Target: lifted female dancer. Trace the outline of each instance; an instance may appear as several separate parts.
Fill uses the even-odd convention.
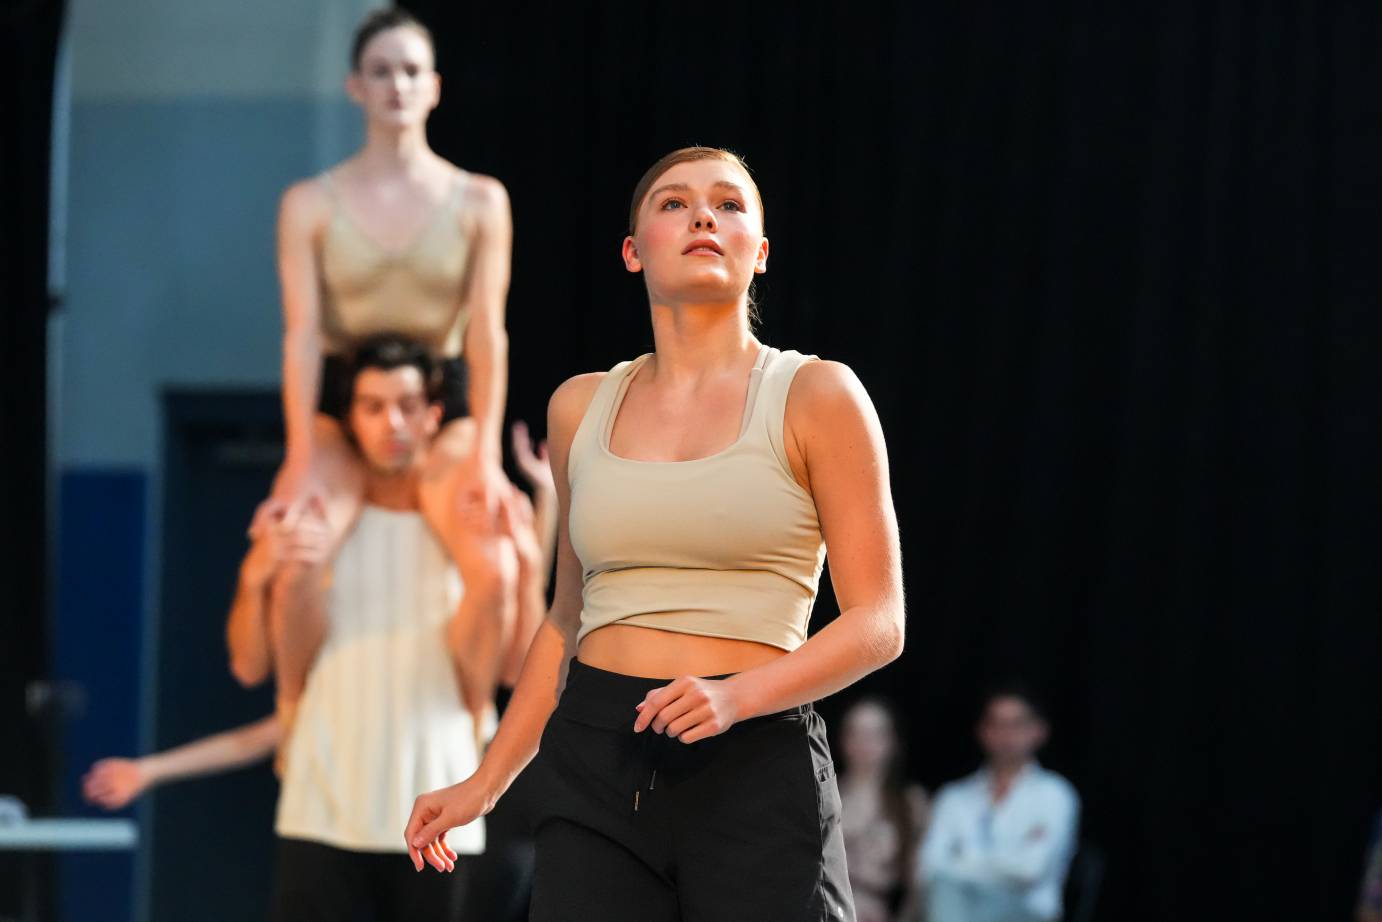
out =
[[[465,483],[460,491],[424,491],[429,496],[423,512],[461,572],[465,587],[452,654],[467,664],[462,676],[464,701],[477,716],[494,695],[499,652],[514,620],[516,566],[511,545],[476,523],[493,516],[504,486],[499,447],[505,395],[507,350],[504,313],[509,274],[511,227],[506,191],[496,179],[463,171],[434,153],[426,143],[426,120],[439,101],[440,88],[429,32],[406,12],[390,9],[371,14],[357,31],[346,89],[365,114],[366,145],[347,161],[287,189],[279,216],[278,255],[285,321],[283,394],[287,429],[287,456],[270,498],[257,513],[252,531],[275,526],[291,532],[303,516],[320,516],[338,544],[362,509],[362,465],[339,422],[347,406],[343,383],[354,347],[372,334],[395,332],[426,344],[443,366],[444,427],[434,444],[436,476]],[[322,567],[285,567],[274,585],[271,618],[280,716],[288,720],[325,631]]]

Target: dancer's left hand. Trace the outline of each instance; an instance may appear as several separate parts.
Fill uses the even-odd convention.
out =
[[[638,715],[634,725],[635,733],[650,729],[689,744],[724,732],[738,720],[740,708],[733,686],[728,681],[686,676],[677,679],[668,685],[652,690],[636,708]]]

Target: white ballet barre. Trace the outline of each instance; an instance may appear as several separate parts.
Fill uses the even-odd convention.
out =
[[[134,849],[138,843],[138,828],[132,820],[120,818],[46,818],[0,823],[0,851],[120,851]]]

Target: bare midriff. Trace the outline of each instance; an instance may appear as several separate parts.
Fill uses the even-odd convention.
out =
[[[594,630],[581,640],[577,656],[582,663],[606,671],[641,677],[674,679],[683,676],[714,676],[740,672],[765,664],[785,655],[787,650],[757,642],[690,634],[617,623]]]

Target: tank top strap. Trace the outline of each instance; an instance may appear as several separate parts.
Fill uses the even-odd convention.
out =
[[[339,209],[340,205],[340,195],[333,176],[334,168],[325,170],[318,174],[316,178],[332,203],[334,208]]]
[[[784,435],[785,412],[790,388],[797,372],[806,363],[816,360],[816,356],[803,354],[794,350],[781,351],[773,349],[763,373],[756,401],[755,412],[763,420],[758,430],[766,435],[767,445],[788,476],[794,478],[785,448]]]
[[[602,448],[611,418],[624,393],[626,380],[635,367],[646,359],[647,355],[621,362],[609,370],[598,386],[579,424],[568,453],[567,473],[569,486],[578,468],[589,454],[599,452]]]
[[[470,181],[471,174],[460,167],[456,167],[457,174],[453,177],[447,203],[447,208],[452,215],[459,214],[464,200],[464,193]]]

